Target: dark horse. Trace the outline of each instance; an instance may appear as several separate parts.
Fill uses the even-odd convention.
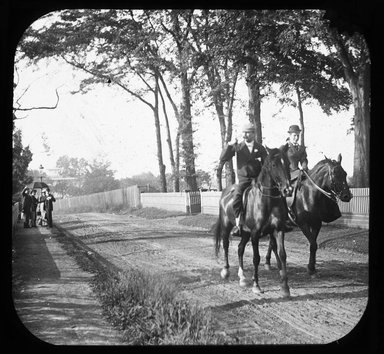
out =
[[[281,288],[284,296],[290,296],[287,280],[286,261],[286,254],[284,244],[284,225],[287,218],[287,209],[283,198],[292,192],[292,188],[290,184],[290,174],[285,150],[266,148],[268,154],[265,160],[258,178],[253,181],[249,191],[244,191],[245,195],[243,199],[245,211],[243,217],[241,239],[238,248],[239,269],[238,274],[241,286],[247,285],[243,270],[243,257],[245,246],[251,237],[253,252],[254,275],[253,292],[258,293],[263,293],[259,286],[258,275],[258,267],[260,262],[259,245],[259,237],[270,234],[277,248],[277,254],[280,261]],[[229,264],[228,259],[229,237],[231,230],[235,223],[235,219],[232,206],[233,202],[233,186],[230,186],[223,190],[220,200],[219,213],[219,218],[216,224],[215,231],[215,248],[217,257],[220,248],[221,240],[223,240],[224,258],[225,264],[220,276],[224,279],[229,277]]]
[[[341,165],[342,155],[339,153],[337,161],[326,158],[317,163],[308,173],[304,172],[303,180],[299,182],[295,189],[291,198],[293,201],[287,200],[289,205],[292,201],[291,209],[293,213],[293,219],[302,231],[310,243],[310,252],[309,263],[307,267],[308,274],[312,275],[316,272],[315,263],[316,265],[317,238],[323,222],[332,222],[341,216],[339,208],[337,204],[337,198],[344,202],[349,202],[352,197],[346,179],[346,173]],[[267,253],[265,266],[268,270],[270,266],[271,251],[274,250],[274,244],[270,241],[269,248]],[[276,256],[277,264],[279,262]]]

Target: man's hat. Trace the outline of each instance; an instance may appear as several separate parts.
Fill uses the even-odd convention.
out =
[[[255,132],[255,128],[253,124],[251,123],[247,123],[243,126],[243,130],[241,131],[246,132],[253,132],[253,133]]]
[[[289,128],[288,133],[300,133],[301,131],[301,130],[298,125],[291,125]]]

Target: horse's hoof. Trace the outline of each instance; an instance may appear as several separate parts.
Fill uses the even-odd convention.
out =
[[[258,286],[253,286],[252,291],[253,293],[258,294],[262,294],[265,292]]]
[[[265,270],[270,271],[271,269],[271,268],[270,264],[265,264],[264,266]]]
[[[240,279],[239,282],[240,287],[244,287],[248,286],[248,283],[246,279]]]
[[[222,269],[220,274],[222,279],[228,279],[230,273],[228,269],[224,268]]]

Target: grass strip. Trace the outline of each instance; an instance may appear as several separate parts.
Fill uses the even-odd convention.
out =
[[[114,277],[110,277],[106,274],[99,274],[94,281],[94,287],[100,299],[107,316],[112,323],[124,332],[124,337],[128,344],[137,345],[180,345],[225,344],[224,338],[213,332],[210,312],[197,305],[193,305],[186,301],[176,299],[177,289],[175,283],[168,278],[164,278],[138,270],[130,270],[121,273]]]
[[[210,310],[184,300],[177,299],[177,284],[170,278],[148,273],[141,270],[133,269],[116,273],[109,270],[99,264],[78,245],[65,236],[60,234],[57,239],[69,255],[73,257],[82,269],[94,274],[91,280],[92,289],[102,305],[104,314],[111,324],[123,332],[125,343],[133,345],[209,345],[228,344],[232,343],[232,338],[218,334],[214,332]]]

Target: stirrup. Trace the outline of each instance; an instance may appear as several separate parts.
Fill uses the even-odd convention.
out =
[[[288,207],[288,217],[291,222],[296,225],[297,225],[296,220],[296,215],[295,215],[290,207]]]

